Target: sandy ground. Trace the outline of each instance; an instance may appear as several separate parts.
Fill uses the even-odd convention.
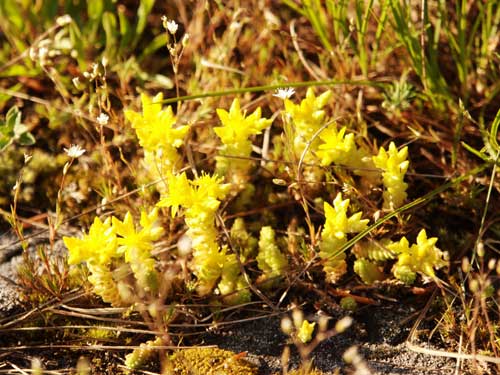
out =
[[[336,369],[340,369],[343,373],[354,373],[354,368],[346,364],[342,359],[345,351],[352,346],[357,347],[371,374],[423,374],[453,374],[455,370],[455,362],[448,359],[419,354],[409,350],[401,339],[406,336],[408,329],[397,322],[402,318],[399,311],[393,307],[375,307],[365,313],[384,320],[378,331],[366,332],[367,324],[363,320],[363,314],[354,314],[354,325],[344,333],[324,341],[313,351],[311,356],[316,367],[332,375]],[[232,326],[228,331],[217,334],[208,335],[205,340],[205,344],[215,344],[222,348],[238,352],[249,351],[248,357],[260,366],[263,375],[272,374],[281,370],[281,356],[287,343],[287,336],[280,332],[280,318],[267,318]],[[290,344],[291,350],[290,368],[296,367],[301,360],[294,346]],[[383,336],[388,330],[392,331],[390,335]]]

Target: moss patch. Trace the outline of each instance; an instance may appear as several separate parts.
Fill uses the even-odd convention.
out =
[[[179,350],[170,356],[171,363],[169,365],[171,368],[171,374],[180,375],[197,374],[210,375],[229,375],[233,374],[244,375],[255,375],[259,373],[257,367],[247,361],[234,352],[217,348],[190,348],[192,349]]]

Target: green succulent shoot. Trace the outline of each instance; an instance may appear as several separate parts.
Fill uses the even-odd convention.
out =
[[[338,193],[334,201],[332,206],[325,201],[324,208],[326,221],[321,235],[320,250],[319,254],[323,261],[323,267],[327,281],[334,283],[347,271],[347,265],[345,261],[345,252],[339,252],[342,247],[348,240],[347,235],[351,233],[357,233],[365,229],[368,223],[368,219],[361,219],[362,213],[358,212],[350,216],[347,213],[349,208],[350,200],[348,199],[342,200],[342,193]]]
[[[398,259],[392,270],[395,277],[408,284],[412,284],[415,280],[417,273],[435,279],[435,269],[439,269],[448,265],[447,254],[439,249],[435,245],[439,239],[435,237],[428,238],[424,228],[418,234],[416,243],[410,246],[409,241],[403,236],[400,241],[387,245],[387,248],[397,254]]]

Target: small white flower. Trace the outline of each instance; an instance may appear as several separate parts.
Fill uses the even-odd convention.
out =
[[[100,113],[96,120],[99,125],[103,126],[107,125],[109,120],[109,116],[104,113]]]
[[[64,150],[69,157],[74,158],[78,158],[83,155],[86,151],[86,150],[77,145],[72,144],[69,148],[64,148]]]
[[[295,89],[293,88],[281,88],[276,90],[275,94],[272,95],[276,97],[277,97],[283,100],[288,99],[295,94]]]
[[[178,25],[174,20],[170,20],[165,24],[167,25],[166,27],[170,34],[175,35],[178,29]]]

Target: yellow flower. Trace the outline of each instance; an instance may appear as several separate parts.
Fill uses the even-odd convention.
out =
[[[189,128],[188,126],[173,127],[176,122],[176,119],[170,106],[163,110],[161,102],[163,99],[163,94],[159,93],[152,99],[142,92],[141,97],[142,107],[143,109],[142,114],[129,110],[124,111],[126,118],[132,123],[132,127],[136,130],[140,145],[147,151],[153,152],[161,148],[168,150],[172,148],[178,148],[183,144],[183,140]]]
[[[293,119],[296,127],[303,131],[304,133],[308,133],[312,136],[323,124],[325,113],[322,108],[327,104],[331,97],[332,93],[330,90],[323,92],[320,96],[316,97],[312,88],[309,88],[306,94],[306,98],[302,100],[300,104],[295,104],[288,99],[285,99],[285,112],[290,115]]]
[[[297,337],[303,344],[307,343],[311,341],[313,332],[316,324],[315,322],[310,323],[306,320],[303,320],[302,324],[299,330],[298,329]]]
[[[324,129],[324,131],[320,134],[320,138],[325,142],[318,147],[319,151],[316,152],[321,161],[321,165],[326,166],[330,165],[332,163],[348,165],[350,160],[353,156],[353,153],[356,149],[354,138],[354,134],[351,133],[346,135],[346,127],[343,127],[339,132],[335,127]]]
[[[405,147],[398,151],[396,146],[392,141],[387,152],[382,146],[380,149],[378,155],[373,157],[373,161],[376,167],[382,170],[383,183],[386,189],[383,194],[384,198],[384,208],[389,209],[395,209],[401,206],[404,202],[407,196],[406,191],[408,185],[403,180],[409,166],[408,155],[408,147]]]
[[[200,177],[196,178],[192,183],[195,187],[193,190],[193,197],[192,206],[199,205],[205,206],[215,211],[220,203],[219,201],[225,198],[230,186],[222,183],[223,179],[214,174],[215,175],[210,175],[203,173]],[[218,203],[214,202],[216,199]]]
[[[186,209],[193,209],[202,214],[202,211],[207,211],[214,212],[218,209],[220,202],[219,200],[225,197],[229,189],[229,185],[220,183],[223,181],[216,174],[211,176],[204,173],[193,181],[188,180],[184,172],[177,175],[169,175],[167,178],[169,192],[161,198],[157,205],[159,207],[171,207],[172,216],[175,216],[180,205]]]
[[[325,215],[326,221],[322,236],[332,237],[332,236],[340,239],[345,237],[347,233],[357,233],[365,229],[368,223],[368,219],[361,219],[362,213],[358,212],[347,218],[347,211],[350,203],[350,199],[343,200],[341,193],[338,193],[333,203],[333,207],[325,201],[324,204]]]
[[[125,262],[129,263],[139,286],[148,291],[157,289],[157,275],[155,269],[155,259],[150,255],[153,248],[153,242],[159,239],[164,232],[162,228],[157,223],[158,211],[155,207],[148,215],[144,210],[141,214],[140,222],[142,229],[137,230],[129,211],[122,222],[114,217],[112,222],[118,236],[120,236],[117,240],[119,253],[124,254]]]
[[[249,177],[249,171],[252,166],[252,161],[244,159],[250,156],[252,151],[252,143],[249,138],[253,135],[259,134],[273,122],[269,119],[261,118],[261,109],[257,108],[252,114],[245,118],[246,114],[241,112],[239,99],[234,99],[229,112],[222,109],[217,109],[217,113],[221,121],[222,125],[214,128],[214,132],[218,135],[223,144],[218,156],[216,169],[218,174],[227,176],[229,181],[237,185],[244,184]]]
[[[324,203],[325,219],[325,225],[321,234],[320,251],[319,255],[324,261],[324,270],[326,274],[327,281],[331,282],[335,282],[347,271],[347,265],[345,261],[345,252],[338,253],[347,241],[347,234],[360,232],[365,229],[368,223],[368,219],[361,219],[362,213],[358,212],[348,217],[347,213],[350,201],[349,199],[343,200],[341,193],[338,193],[333,203],[333,207],[326,202]]]
[[[423,228],[418,234],[416,244],[409,246],[408,240],[404,237],[398,242],[387,245],[388,249],[398,254],[398,260],[392,269],[395,276],[410,284],[414,281],[417,272],[418,273],[434,278],[435,274],[434,269],[438,269],[447,265],[446,254],[435,246],[438,240],[436,237],[428,238],[426,232]]]
[[[82,262],[92,262],[100,264],[108,264],[112,258],[119,256],[117,249],[117,241],[116,234],[109,218],[104,223],[97,217],[96,217],[87,234],[81,239],[70,237],[63,237],[64,243],[68,249],[69,253],[68,264],[78,264]]]
[[[158,210],[154,208],[148,215],[144,210],[141,214],[140,222],[142,229],[138,231],[135,227],[131,213],[127,212],[123,221],[121,221],[114,217],[112,219],[112,223],[117,235],[122,236],[117,239],[118,246],[119,244],[118,252],[125,255],[125,261],[130,263],[130,254],[132,249],[136,249],[148,256],[149,256],[154,244],[151,242],[158,240],[165,231],[157,224]]]
[[[222,142],[226,145],[237,144],[244,146],[248,145],[249,141],[248,140],[249,136],[259,134],[267,127],[271,124],[271,119],[261,118],[261,110],[259,106],[252,114],[245,118],[246,113],[241,112],[239,100],[235,97],[228,113],[223,109],[217,109],[216,111],[218,116],[222,123],[222,126],[214,128],[215,133],[220,137]],[[242,151],[247,152],[246,146]]]
[[[184,172],[176,175],[170,173],[167,177],[168,187],[168,193],[163,195],[159,202],[157,203],[157,207],[170,207],[172,217],[175,217],[180,206],[188,206],[192,199],[192,189],[188,180]]]
[[[185,126],[174,127],[176,119],[170,106],[163,110],[161,102],[164,96],[160,93],[152,99],[145,94],[141,94],[141,98],[143,110],[142,114],[129,110],[125,110],[125,117],[132,123],[132,127],[136,130],[140,145],[144,148],[144,160],[145,168],[154,179],[159,178],[176,171],[181,158],[177,150],[183,143],[189,127]]]
[[[306,94],[306,98],[302,100],[300,104],[295,104],[288,99],[285,99],[285,113],[290,116],[293,121],[293,125],[295,129],[294,146],[296,155],[300,156],[308,143],[312,139],[314,135],[324,124],[324,119],[326,114],[323,108],[331,98],[332,93],[329,89],[316,98],[313,88],[309,88]],[[315,151],[320,143],[320,139],[316,138],[310,146],[311,151]],[[310,155],[313,155],[309,152],[306,156],[306,161],[313,159]]]
[[[169,175],[167,179],[169,192],[158,202],[157,207],[170,207],[174,217],[180,207],[184,207],[185,221],[189,229],[187,233],[192,242],[193,256],[192,268],[198,279],[198,292],[203,295],[208,294],[213,288],[220,277],[224,265],[227,260],[225,251],[220,250],[217,243],[217,230],[215,226],[215,215],[221,201],[228,194],[229,185],[221,183],[223,179],[215,175],[204,174],[192,181],[188,180],[185,173],[177,175]]]

